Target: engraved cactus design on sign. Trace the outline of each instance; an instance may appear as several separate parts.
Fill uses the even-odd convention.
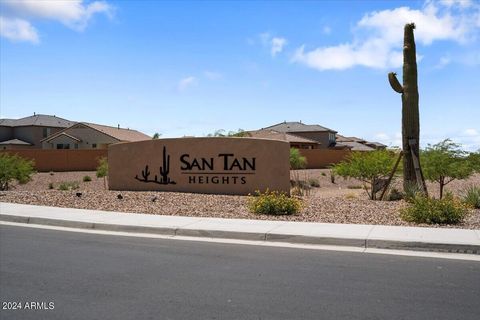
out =
[[[135,179],[141,182],[148,183],[154,183],[164,185],[172,184],[176,184],[176,182],[172,180],[168,177],[170,170],[170,155],[168,155],[166,151],[166,147],[164,145],[163,150],[163,162],[159,169],[160,176],[161,176],[160,180],[158,179],[158,175],[154,175],[154,179],[149,180],[150,173],[148,164],[146,165],[144,170],[142,170],[141,175],[143,177],[139,178],[136,174]]]

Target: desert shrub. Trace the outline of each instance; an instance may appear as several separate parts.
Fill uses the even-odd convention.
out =
[[[389,201],[398,201],[404,199],[404,194],[397,189],[396,188],[392,188],[389,193],[387,199]]]
[[[306,167],[307,161],[305,157],[301,155],[299,150],[295,148],[290,148],[290,155],[289,159],[290,163],[290,168],[293,170],[303,169]]]
[[[334,174],[346,178],[354,178],[362,181],[365,190],[371,200],[377,200],[377,193],[382,190],[383,184],[392,171],[395,163],[395,155],[393,152],[386,150],[375,150],[377,151],[363,152],[354,152],[349,155],[347,159],[333,166],[333,170]]]
[[[472,160],[468,161],[467,153],[460,149],[460,145],[455,143],[448,139],[434,145],[429,145],[426,149],[421,152],[422,167],[425,178],[430,181],[439,183],[440,189],[440,198],[444,197],[443,196],[444,187],[449,183],[457,179],[466,179],[474,173],[474,166]]]
[[[467,206],[450,194],[447,194],[444,198],[438,199],[427,197],[423,195],[418,195],[414,197],[408,207],[401,210],[401,217],[406,221],[418,223],[437,224],[455,224],[461,222],[469,212]]]
[[[408,183],[404,189],[404,199],[408,202],[412,202],[415,197],[419,196],[424,194],[423,190],[418,184],[414,183],[410,183],[409,185]]]
[[[109,171],[108,165],[108,161],[106,157],[102,157],[98,159],[98,165],[96,170],[96,174],[97,178],[103,178],[104,182],[104,188],[107,189],[107,183],[108,169]]]
[[[66,191],[70,190],[74,190],[79,188],[79,182],[77,181],[66,181],[62,182],[61,182],[58,187],[58,190]]]
[[[479,186],[471,185],[473,186],[469,186],[464,192],[464,196],[463,199],[464,203],[465,203],[470,206],[477,209],[480,209],[480,186]]]
[[[268,191],[268,190],[263,193],[257,191],[253,196],[249,196],[248,203],[248,207],[251,212],[259,214],[278,215],[289,215],[294,214],[299,212],[301,208],[301,202],[298,198],[290,197],[287,194],[274,191]]]
[[[310,178],[308,181],[309,186],[312,187],[318,187],[316,188],[320,187],[320,185],[319,180],[314,178]]]
[[[6,153],[0,155],[0,190],[8,190],[11,182],[15,180],[22,184],[26,183],[31,180],[31,176],[34,172],[34,161],[25,159],[17,155],[11,155]]]
[[[87,175],[83,177],[83,182],[88,182],[92,181],[92,178],[89,176]]]

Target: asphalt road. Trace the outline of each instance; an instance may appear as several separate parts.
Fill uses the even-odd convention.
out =
[[[276,319],[480,319],[480,262],[468,261],[270,247],[114,236],[8,226],[0,226],[0,299],[3,308],[10,306],[6,302],[23,303],[23,310],[0,310],[0,319]],[[54,306],[48,310],[32,310],[32,301],[44,308]]]

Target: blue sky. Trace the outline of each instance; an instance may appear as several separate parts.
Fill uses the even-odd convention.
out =
[[[480,149],[480,1],[331,1],[206,2],[124,1],[17,1],[0,0],[0,114],[2,118],[17,118],[37,113],[52,114],[73,120],[134,128],[149,134],[159,131],[165,138],[189,135],[201,136],[217,130],[257,129],[287,120],[324,125],[348,136],[352,135],[399,146],[401,126],[401,98],[388,85],[387,72],[394,71],[401,75],[403,24],[415,21],[419,74],[421,133],[422,144],[435,143],[449,136],[470,150]]]

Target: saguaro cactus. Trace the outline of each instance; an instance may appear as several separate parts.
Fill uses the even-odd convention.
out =
[[[405,189],[412,185],[416,185],[426,193],[427,192],[420,165],[419,156],[419,133],[420,129],[419,120],[419,99],[417,77],[416,50],[414,36],[415,23],[405,24],[404,31],[403,62],[403,87],[399,82],[394,72],[388,73],[388,79],[393,90],[402,94],[402,145],[404,154],[403,161],[403,167],[404,187]]]
[[[163,151],[163,168],[161,165],[160,169],[160,173],[162,177],[162,181],[164,184],[168,184],[170,183],[170,179],[168,178],[170,161],[170,155],[167,156],[166,152],[166,148],[164,146]]]

